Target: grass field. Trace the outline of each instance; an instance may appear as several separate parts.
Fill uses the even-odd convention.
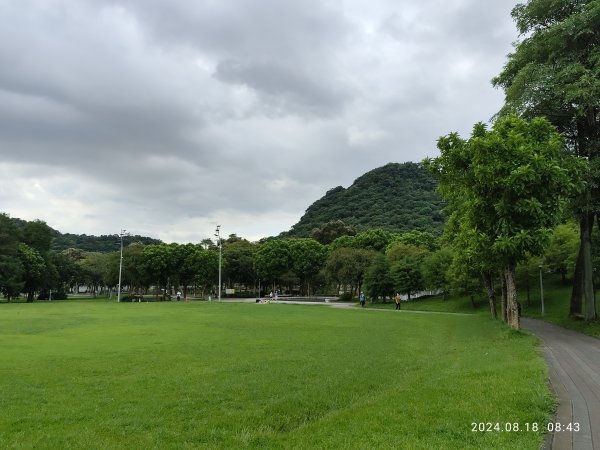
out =
[[[527,423],[546,423],[554,403],[546,383],[546,368],[531,336],[511,331],[481,315],[425,314],[311,306],[203,302],[127,303],[70,300],[45,303],[0,305],[0,334],[3,345],[0,361],[0,448],[146,448],[467,448],[538,449],[543,435],[525,429]],[[519,423],[521,432],[472,432],[472,422]]]
[[[532,278],[530,287],[529,300],[525,288],[520,285],[518,292],[518,299],[522,306],[522,316],[540,319],[593,336],[600,338],[600,320],[588,322],[568,318],[571,289],[571,282],[562,283],[558,277],[546,275],[544,282],[544,315],[541,314],[541,299],[538,279]],[[445,300],[441,297],[418,299],[402,303],[402,309],[408,311],[429,311],[471,314],[490,315],[487,299],[482,292],[476,299],[476,307],[474,308],[469,298],[465,297],[449,297]],[[368,304],[369,308],[389,310],[394,310],[394,305],[392,301],[385,304]],[[498,292],[498,314],[500,311],[500,296]]]

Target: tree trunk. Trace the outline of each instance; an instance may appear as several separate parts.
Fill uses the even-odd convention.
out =
[[[482,272],[482,277],[484,285],[485,286],[489,302],[490,309],[491,315],[493,319],[497,319],[496,302],[496,297],[494,288],[493,284],[493,280],[492,273],[489,271]]]
[[[591,220],[584,220],[583,223],[584,226],[581,231],[581,241],[583,270],[583,298],[584,302],[583,313],[586,320],[594,320],[596,316],[595,299],[593,281],[593,273],[591,247],[591,234],[594,218],[591,214]]]
[[[581,243],[580,245],[573,278],[573,283],[570,301],[569,316],[572,317],[581,314],[582,310],[583,286],[583,253]]]
[[[501,295],[502,293],[501,301],[501,305],[502,321],[506,323],[507,321],[507,289],[505,272],[503,270],[501,273]]]
[[[526,275],[526,289],[527,301],[527,305],[530,306],[530,278],[529,265],[527,266]]]
[[[519,306],[517,300],[517,295],[515,277],[515,267],[513,264],[509,264],[504,268],[506,287],[506,304],[507,322],[510,327],[517,330],[520,329]]]

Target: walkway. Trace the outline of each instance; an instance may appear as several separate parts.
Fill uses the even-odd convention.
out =
[[[536,335],[543,341],[543,350],[550,369],[550,382],[558,398],[559,404],[554,422],[560,424],[563,431],[554,433],[549,439],[548,448],[555,450],[571,449],[578,450],[600,450],[600,340],[538,320],[522,318],[522,326]],[[579,423],[579,432],[564,430],[569,423]]]

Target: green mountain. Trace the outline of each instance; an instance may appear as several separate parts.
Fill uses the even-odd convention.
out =
[[[285,235],[293,237],[303,237],[310,236],[313,229],[322,227],[329,222],[340,220],[353,227],[359,232],[367,229],[380,228],[396,232],[403,232],[417,230],[439,233],[443,229],[444,219],[441,211],[446,205],[436,191],[436,182],[421,164],[408,162],[403,164],[391,163],[366,173],[354,181],[352,185],[346,189],[340,186],[332,189],[309,207],[299,221]]]

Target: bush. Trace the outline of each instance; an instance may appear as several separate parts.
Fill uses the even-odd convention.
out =
[[[352,293],[348,292],[344,292],[344,293],[340,295],[338,301],[346,302],[354,300],[353,299]]]
[[[66,292],[62,291],[52,291],[52,295],[51,296],[52,300],[66,300],[68,297]],[[41,300],[48,300],[49,298],[49,292],[47,291],[41,291],[36,299]]]

